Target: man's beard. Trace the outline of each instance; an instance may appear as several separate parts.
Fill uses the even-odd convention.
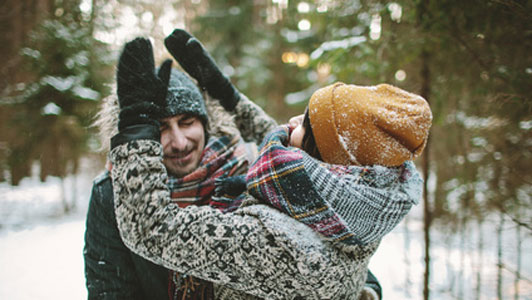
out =
[[[172,159],[178,158],[183,158],[190,154],[195,155],[197,150],[197,149],[192,147],[192,149],[188,149],[184,151],[173,151],[167,154],[164,154],[163,158],[163,162],[169,174],[179,178],[181,178],[191,173],[199,167],[200,157],[192,157],[190,162],[187,162],[183,165],[176,162],[172,161]]]

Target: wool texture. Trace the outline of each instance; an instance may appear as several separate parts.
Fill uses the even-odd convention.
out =
[[[366,166],[371,165],[398,166],[409,160],[413,160],[421,154],[426,144],[432,120],[432,113],[426,100],[419,96],[387,84],[382,84],[375,86],[365,86],[349,85],[342,83],[336,83],[316,91],[312,96],[309,103],[309,116],[312,129],[320,154],[325,162],[337,164]]]
[[[258,156],[256,143],[244,143],[239,141],[232,128],[227,129],[228,124],[234,121],[226,116],[224,108],[217,109],[216,101],[211,99],[209,95],[203,94],[208,104],[207,110],[213,121],[209,123],[211,130],[218,128],[212,135],[221,137],[211,137],[203,152],[200,167],[183,178],[177,178],[169,174],[167,183],[173,202],[183,208],[192,205],[200,206],[207,205],[226,213],[234,211],[241,205],[244,199],[245,194],[231,195],[223,193],[216,195],[215,186],[217,182],[221,182],[226,178],[234,178],[244,175],[247,170],[248,164]],[[213,283],[188,275],[172,271],[169,275],[168,288],[170,299],[211,299]],[[249,140],[261,139],[269,128],[275,125],[274,120],[265,115],[261,109],[242,95],[242,100],[237,107],[241,122],[245,124],[247,135],[242,136]],[[217,299],[239,299],[240,292],[215,285],[216,290],[215,294]],[[249,295],[241,294],[244,298],[249,299]]]
[[[234,201],[236,199],[226,197],[224,201],[216,201],[217,197],[214,197],[215,187],[215,181],[236,175],[245,173],[249,164],[247,155],[249,144],[242,143],[238,137],[233,137],[223,136],[221,137],[211,137],[208,142],[203,152],[199,167],[194,171],[186,176],[181,178],[169,175],[167,184],[170,191],[171,197],[176,204],[183,208],[193,204],[198,206],[207,205],[215,207],[223,211],[228,210],[234,210],[240,202]],[[175,272],[171,272],[171,277],[169,280],[169,296],[173,299],[207,299],[212,296],[212,283]]]
[[[220,70],[210,55],[199,41],[194,37],[184,30],[180,29],[175,29],[170,35],[166,37],[164,42],[167,49],[183,68],[189,74],[197,80],[199,85],[213,97],[219,100],[221,105],[228,111],[232,111],[240,100],[240,94],[227,77]]]
[[[117,94],[120,106],[118,128],[121,130],[131,125],[146,124],[150,124],[158,126],[158,120],[163,116],[162,107],[166,101],[172,60],[165,60],[156,75],[155,70],[153,51],[151,43],[149,39],[141,38],[137,38],[125,44],[120,56],[116,72],[117,90]]]
[[[379,240],[399,223],[421,196],[422,181],[413,164],[409,162],[395,168],[379,166],[367,167],[336,165],[324,163],[311,157],[300,149],[286,146],[288,139],[288,129],[282,126],[268,135],[263,144],[258,159],[251,165],[246,177],[248,192],[262,202],[273,206],[328,238],[337,242],[365,245]]]
[[[241,143],[239,137],[232,137],[224,136],[217,138],[211,137],[203,152],[199,167],[191,173],[181,178],[169,175],[168,185],[171,196],[180,207],[185,207],[191,205],[210,205],[215,189],[215,183],[216,179],[224,178],[239,174],[245,173],[249,165],[246,148],[247,144]],[[222,210],[221,204],[216,205]]]
[[[203,206],[190,205],[182,209],[170,196],[170,191],[166,183],[168,179],[162,160],[162,146],[154,140],[136,140],[115,146],[111,154],[116,216],[120,233],[125,244],[136,253],[156,263],[183,274],[207,280],[214,283],[215,299],[254,299],[258,297],[266,299],[356,299],[363,287],[369,259],[376,249],[378,241],[365,245],[351,245],[329,241],[306,225],[269,206],[260,204],[243,205],[232,212],[224,213],[207,205]],[[241,111],[252,120],[266,120],[250,110],[240,101],[235,110]],[[265,132],[266,124],[255,124],[247,129],[257,137]],[[252,197],[247,196],[246,203],[251,203]]]
[[[239,290],[247,294],[266,299],[357,299],[364,285],[369,259],[376,249],[378,242],[362,245],[340,245],[327,240],[304,224],[275,209],[262,204],[246,206],[229,213],[223,213],[211,207],[190,205],[181,209],[173,200],[165,183],[167,179],[166,170],[162,161],[162,148],[159,142],[148,140],[133,140],[127,143],[116,146],[111,152],[113,184],[117,222],[122,239],[127,247],[136,253],[154,262],[180,273],[213,282],[216,290],[221,287]]]
[[[172,69],[171,71],[167,94],[166,97],[166,104],[164,108],[164,117],[169,117],[181,114],[187,114],[199,117],[205,125],[208,119],[207,112],[202,94],[193,81],[184,73],[176,69]]]

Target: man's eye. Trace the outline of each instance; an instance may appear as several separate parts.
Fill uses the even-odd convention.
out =
[[[194,123],[194,119],[184,119],[186,120],[181,120],[180,124],[183,126],[189,126],[193,124]]]
[[[159,129],[161,132],[169,128],[167,124],[162,124]]]

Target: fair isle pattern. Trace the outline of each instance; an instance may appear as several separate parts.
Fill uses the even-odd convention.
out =
[[[247,142],[253,142],[257,145],[261,143],[268,133],[274,130],[277,126],[276,121],[268,115],[256,104],[251,101],[244,95],[240,94],[241,97],[233,112],[236,114],[235,122],[240,132],[243,139]]]
[[[254,300],[259,299],[261,298],[244,293],[244,292],[228,288],[224,286],[218,285],[214,285],[214,293],[215,299],[220,300]]]
[[[185,207],[191,205],[209,205],[214,206],[212,200],[215,188],[215,181],[222,178],[245,173],[248,167],[248,150],[246,149],[249,145],[242,142],[241,138],[228,136],[216,137],[211,136],[202,154],[200,165],[196,170],[184,177],[180,178],[175,177],[169,174],[168,185],[172,199],[181,207]],[[172,277],[175,279],[169,281],[169,290],[174,290],[174,298],[179,299],[182,297],[188,297],[200,296],[203,292],[208,291],[212,288],[212,283],[198,280],[190,276],[186,276],[173,272]],[[225,203],[215,203],[219,209],[226,209]],[[188,283],[196,288],[189,289],[184,283]]]
[[[364,285],[368,260],[377,248],[378,242],[365,246],[336,244],[323,238],[307,226],[279,211],[265,205],[250,205],[225,214],[214,208],[193,206],[182,208],[172,202],[166,183],[167,176],[162,160],[162,149],[159,143],[148,140],[135,140],[117,147],[111,151],[113,184],[117,222],[124,243],[136,253],[156,263],[178,272],[213,282],[219,290],[226,287],[265,299],[356,299]]]
[[[366,244],[378,241],[399,223],[421,196],[421,179],[412,163],[408,162],[399,167],[393,168],[378,166],[361,167],[357,166],[332,165],[317,160],[296,148],[284,146],[288,140],[287,130],[281,127],[268,135],[264,142],[258,159],[251,165],[247,175],[248,191],[263,203],[269,204],[309,226],[321,234],[334,240],[349,244]]]
[[[260,141],[264,137],[265,131],[276,125],[275,121],[266,114],[261,108],[250,101],[243,94],[239,103],[239,109],[235,112],[240,112],[246,115],[247,119],[236,116],[227,111],[220,105],[218,100],[211,98],[208,93],[203,92],[209,117],[209,131],[212,136],[223,136],[211,146],[205,146],[208,150],[204,151],[202,162],[203,170],[197,170],[188,176],[187,182],[169,176],[169,185],[172,197],[179,197],[178,206],[185,207],[191,204],[197,205],[208,204],[225,212],[235,210],[242,201],[241,197],[237,199],[233,197],[213,197],[208,199],[212,194],[210,181],[207,185],[203,181],[197,180],[205,170],[210,170],[221,161],[220,156],[225,156],[224,152],[231,151],[232,145],[226,150],[222,150],[226,147],[222,141],[229,136],[241,136],[242,131],[245,135],[243,140]],[[244,156],[250,162],[254,161],[258,154],[256,142],[244,143],[240,140],[238,149],[233,156],[238,158],[238,170],[233,170],[228,173],[237,174],[247,171],[247,163],[244,168],[242,163]],[[219,291],[224,291],[216,294],[218,299],[246,299],[255,297],[221,286],[213,285]],[[189,292],[182,289],[177,292],[177,297],[189,296]],[[226,169],[232,164],[229,160],[221,167]],[[213,177],[217,177],[221,170],[213,170]],[[240,133],[234,119],[240,120]],[[173,291],[175,285],[168,287]],[[240,293],[243,297],[236,297]],[[178,279],[180,275],[174,275]],[[204,280],[199,283],[205,284]],[[244,149],[244,153],[239,149]]]

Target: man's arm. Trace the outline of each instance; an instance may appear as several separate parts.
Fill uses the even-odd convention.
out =
[[[123,243],[120,237],[114,216],[113,199],[111,180],[107,174],[102,174],[94,183],[92,190],[86,222],[84,255],[86,284],[89,299],[141,299],[142,292],[140,283],[131,258],[131,252]]]
[[[114,146],[112,153],[115,206],[119,229],[125,244],[135,252],[156,263],[179,272],[207,280],[267,299],[301,297],[305,299],[355,299],[364,284],[367,264],[377,245],[357,246],[333,245],[306,226],[272,208],[262,205],[248,206],[230,214],[224,214],[212,208],[191,206],[182,209],[172,202],[166,184],[167,175],[161,157],[162,152],[161,145],[153,138],[137,136],[126,143]],[[136,136],[129,131],[128,137]]]

